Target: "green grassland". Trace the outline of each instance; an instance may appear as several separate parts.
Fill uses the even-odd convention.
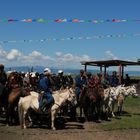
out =
[[[127,97],[125,100],[123,110],[123,114],[120,116],[116,116],[115,118],[111,118],[111,121],[104,121],[98,125],[97,124],[97,128],[105,130],[115,130],[120,129],[118,130],[123,129],[140,129],[140,97],[138,98]],[[115,108],[116,110],[118,109],[116,108]]]

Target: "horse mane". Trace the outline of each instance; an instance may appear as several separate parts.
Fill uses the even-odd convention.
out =
[[[53,91],[53,95],[58,94],[60,94],[67,91],[68,89],[67,88],[65,89]]]

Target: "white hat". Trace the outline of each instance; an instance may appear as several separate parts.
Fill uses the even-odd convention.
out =
[[[36,73],[34,72],[32,72],[31,75],[31,77],[36,77]]]
[[[58,70],[58,74],[63,73],[63,70]]]
[[[45,68],[44,70],[44,74],[51,74],[51,70],[49,68]]]

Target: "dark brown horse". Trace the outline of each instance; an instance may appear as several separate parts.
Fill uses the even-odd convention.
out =
[[[13,119],[15,124],[16,121],[15,120],[19,119],[17,118],[18,114],[17,116],[17,110],[18,102],[21,96],[22,97],[28,95],[30,90],[28,90],[22,87],[22,79],[20,74],[16,72],[11,72],[13,73],[9,73],[11,74],[9,75],[7,84],[9,91],[8,102],[8,106],[6,114],[6,122],[8,125],[13,124]]]
[[[102,85],[99,84],[93,87],[87,86],[83,88],[79,102],[80,102],[80,116],[82,116],[82,108],[86,119],[87,121],[89,117],[89,115],[95,116],[96,120],[99,121],[100,121],[101,115],[101,111],[102,101],[104,93],[104,89]]]

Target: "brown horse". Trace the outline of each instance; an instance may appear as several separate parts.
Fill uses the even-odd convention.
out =
[[[101,115],[101,111],[102,101],[104,94],[104,89],[102,85],[99,84],[93,87],[88,86],[84,87],[84,90],[83,88],[82,93],[80,99],[80,116],[82,116],[82,108],[86,119],[87,121],[89,117],[89,115],[95,116],[93,115],[95,115],[96,120],[99,121],[100,121]]]
[[[18,114],[17,110],[18,102],[21,96],[22,97],[28,95],[30,90],[26,89],[22,87],[22,79],[20,74],[16,72],[11,72],[13,73],[9,73],[11,74],[9,75],[7,84],[9,91],[8,102],[8,106],[6,114],[6,122],[8,125],[13,124],[13,120],[16,123],[17,118],[18,120],[17,115],[18,117],[17,112]]]

